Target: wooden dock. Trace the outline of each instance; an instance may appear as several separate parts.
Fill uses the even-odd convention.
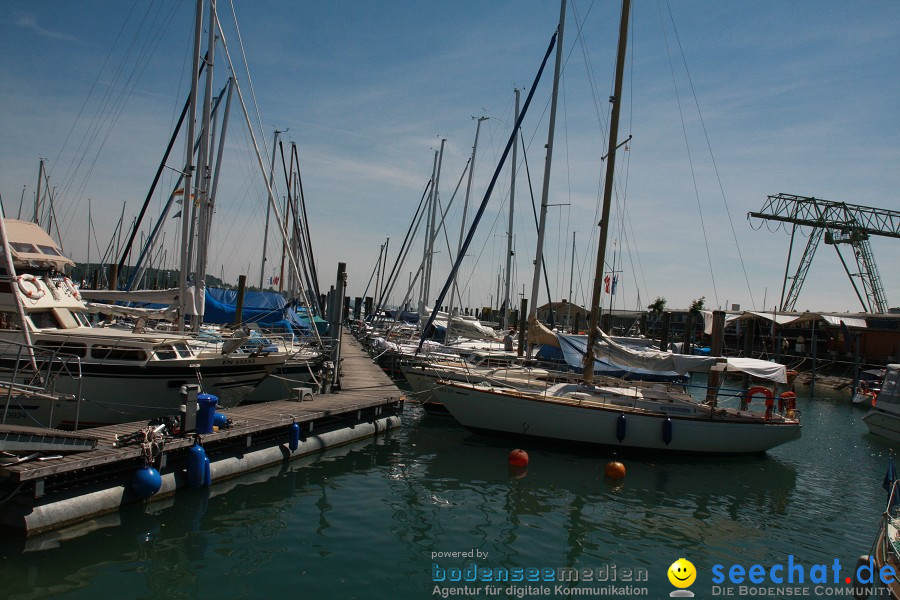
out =
[[[357,339],[343,331],[340,388],[332,393],[313,395],[312,400],[278,401],[236,407],[221,411],[231,422],[231,426],[208,434],[164,439],[154,447],[138,444],[116,447],[117,438],[138,432],[147,426],[146,422],[129,423],[83,430],[81,436],[97,438],[96,447],[92,450],[69,454],[33,456],[32,460],[0,466],[0,498],[10,497],[0,514],[0,528],[26,535],[53,529],[117,509],[123,504],[141,500],[131,482],[135,472],[144,466],[148,453],[161,477],[161,487],[153,498],[168,495],[189,484],[187,471],[189,449],[199,442],[208,457],[210,478],[212,482],[350,442],[399,426],[404,399],[400,391],[364,351]],[[295,450],[290,449],[292,425],[300,426],[300,436]]]

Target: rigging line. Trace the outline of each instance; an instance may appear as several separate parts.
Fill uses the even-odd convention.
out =
[[[671,52],[662,13],[660,8],[660,18],[669,61],[670,69],[672,76],[674,89],[688,158],[700,220],[710,273],[710,282],[712,286],[716,305],[720,305],[717,292],[710,251],[700,199],[695,170],[694,170],[692,158],[680,96],[678,93],[677,82],[671,56]]]
[[[675,38],[682,57],[682,61],[685,67],[685,71],[694,100],[701,126],[710,156],[716,178],[720,191],[732,233],[738,252],[738,256],[751,300],[752,305],[756,308],[752,290],[740,245],[738,240],[721,178],[712,149],[707,129],[703,118],[698,99],[687,64],[686,58],[674,20],[670,6],[667,0],[666,5],[672,25]]]
[[[138,4],[132,3],[131,8],[113,42],[112,46],[99,70],[73,122],[62,143],[52,164],[58,163],[65,148],[68,144],[69,140],[86,108],[90,98],[99,84],[100,78],[112,56],[113,50],[117,45],[124,32],[127,25]],[[52,169],[50,171],[52,175]]]
[[[594,70],[589,55],[584,38],[581,34],[582,29],[593,6],[592,2],[584,19],[580,23],[576,4],[573,0],[572,7],[575,16],[575,20],[578,25],[576,36],[581,48],[594,108],[597,121],[600,126],[602,135],[605,141],[607,133],[607,123],[604,119],[598,92],[598,86],[594,74]]]
[[[77,213],[78,204],[91,176],[104,146],[123,111],[128,99],[132,94],[152,52],[147,51],[148,46],[155,48],[161,38],[162,26],[157,26],[156,22],[159,18],[159,9],[152,23],[147,27],[149,31],[134,60],[134,67],[129,70],[129,76],[121,87],[117,85],[135,46],[150,12],[149,5],[138,31],[125,57],[118,67],[111,85],[91,124],[90,133],[79,147],[84,149],[75,171],[80,168],[88,153],[89,148],[100,138],[104,130],[106,130],[87,171],[82,178],[81,184],[75,192],[76,201],[70,205],[64,216],[67,223],[67,231],[70,224],[68,213]],[[75,179],[74,174],[66,182],[62,191],[66,195]]]
[[[160,25],[156,25],[156,21],[161,17],[157,14],[151,27],[151,32],[155,30],[155,34],[149,35],[142,46],[135,61],[135,66],[122,88],[111,109],[113,111],[107,119],[106,131],[77,192],[75,202],[71,203],[68,212],[71,216],[64,213],[64,220],[66,224],[65,234],[67,234],[74,218],[77,214],[80,203],[104,147],[111,135],[127,104],[149,63],[149,59],[161,42],[164,29],[174,16],[174,7]],[[100,135],[99,127],[96,134]]]
[[[531,203],[536,229],[539,229],[539,222],[536,205],[536,200],[533,191],[533,187],[530,176],[530,169],[527,160],[527,154],[523,152],[523,162],[525,163],[528,186],[531,198]],[[549,283],[549,279],[547,274],[546,259],[542,258],[541,263],[546,289],[548,297],[548,302],[552,302],[552,296]],[[551,318],[553,318],[553,312],[551,304],[549,312]],[[531,300],[536,303],[537,299],[536,298]]]
[[[113,73],[112,79],[101,96],[99,105],[95,108],[94,112],[78,145],[73,154],[73,162],[75,157],[80,157],[78,162],[73,165],[71,161],[62,179],[65,183],[74,179],[79,169],[84,155],[87,151],[86,145],[88,137],[93,137],[92,131],[97,125],[99,117],[113,92],[116,88],[120,76],[135,44],[136,40],[142,29],[150,8],[149,4],[138,25],[137,31],[134,35],[121,61]],[[60,192],[62,198],[67,194],[68,182]],[[98,79],[102,74],[102,70],[98,75]],[[91,98],[87,97],[85,102]]]
[[[257,125],[262,132],[264,130],[258,104],[255,93],[255,89],[253,85],[248,64],[245,50],[234,6],[233,0],[229,0],[229,4],[231,11],[243,63],[247,78],[247,80],[257,119]],[[265,136],[261,136],[263,144],[263,152],[266,157],[270,157]],[[272,151],[274,154],[274,147]]]

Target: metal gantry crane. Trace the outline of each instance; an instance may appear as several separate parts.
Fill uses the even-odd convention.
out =
[[[870,235],[900,238],[900,212],[864,206],[829,201],[817,198],[782,193],[769,196],[761,211],[748,213],[748,217],[793,224],[782,290],[780,311],[794,311],[797,299],[816,250],[823,238],[825,243],[834,247],[865,312],[884,313],[888,312],[888,304],[869,242]],[[789,275],[794,242],[799,228],[805,226],[812,228],[794,276]],[[857,272],[852,272],[840,250],[840,245],[849,245],[853,251]],[[857,281],[861,283],[862,293]]]

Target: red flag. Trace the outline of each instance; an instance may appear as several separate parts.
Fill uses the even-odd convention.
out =
[[[605,292],[608,293],[610,292],[610,276],[606,275],[604,279],[605,285]]]

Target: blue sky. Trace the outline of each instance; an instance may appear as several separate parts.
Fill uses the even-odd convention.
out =
[[[897,2],[635,1],[619,138],[634,137],[619,157],[609,262],[614,242],[620,281],[614,307],[632,309],[664,296],[671,307],[684,307],[702,295],[710,307],[771,308],[779,302],[790,236],[747,221],[747,212],[759,210],[768,195],[783,192],[900,211],[900,6]],[[434,149],[447,138],[439,195],[446,206],[472,148],[476,117],[484,115],[471,199],[479,203],[510,131],[514,87],[528,89],[556,25],[560,6],[553,2],[320,2],[271,0],[235,5],[262,126],[256,137],[270,146],[273,128],[286,129],[283,140],[297,142],[321,283],[327,289],[339,261],[348,263],[349,295],[361,295],[386,237],[392,264],[431,170]],[[8,0],[0,5],[0,189],[8,217],[17,215],[24,185],[26,215],[33,204],[39,157],[47,158],[66,250],[78,261],[87,258],[87,212],[89,202],[98,240],[90,242],[92,261],[107,247],[124,202],[127,223],[138,212],[187,92],[193,5],[187,2],[31,2]],[[554,300],[569,297],[572,231],[576,239],[575,301],[589,302],[597,218],[620,6],[615,1],[569,1],[564,45],[565,57],[551,178],[549,211],[545,253]],[[239,109],[232,112],[208,270],[233,282],[242,272],[258,283],[265,213],[263,186]],[[504,259],[509,170],[505,168],[462,269],[463,300],[473,307],[496,299],[497,274]],[[820,247],[797,305],[800,310],[860,310],[860,306],[832,247]],[[517,178],[514,287],[530,296],[535,236],[524,163]],[[523,125],[532,187],[539,203],[551,76],[548,70]],[[871,243],[890,306],[900,306],[900,239],[874,238]],[[229,4],[219,5],[232,58],[242,60]],[[443,234],[439,239],[432,299],[449,267]],[[448,240],[455,254],[462,207],[458,198],[448,213]],[[399,279],[403,283],[421,258],[421,232]],[[277,273],[281,241],[271,236],[267,276]],[[166,226],[166,258],[175,255],[176,219]],[[224,83],[226,61],[218,55],[215,89]],[[147,215],[155,221],[164,200],[157,194]],[[237,76],[248,101],[251,88],[241,66]],[[184,152],[181,142],[168,166],[180,168]],[[173,169],[166,169],[164,189],[172,184]]]

